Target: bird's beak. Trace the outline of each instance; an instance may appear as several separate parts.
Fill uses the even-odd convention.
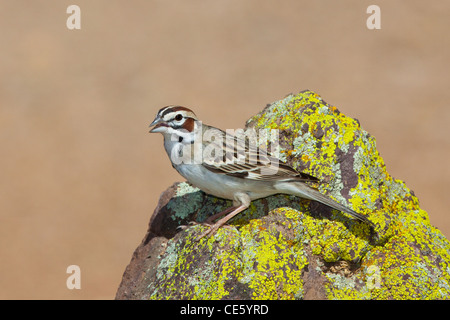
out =
[[[153,127],[149,132],[151,133],[162,132],[167,130],[167,125],[158,117],[156,117],[150,125],[149,127]]]

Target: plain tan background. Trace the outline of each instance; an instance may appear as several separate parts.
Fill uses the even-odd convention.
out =
[[[173,103],[192,107],[203,122],[224,128],[238,128],[268,103],[305,89],[314,90],[345,114],[360,120],[362,127],[376,137],[378,148],[392,176],[403,180],[415,192],[434,225],[450,237],[450,220],[447,215],[450,168],[449,108],[450,94],[450,1],[336,1],[192,0],[124,1],[102,0],[90,1],[0,0],[0,169],[0,298],[85,299],[113,298],[124,270],[144,234],[160,193],[174,182],[183,180],[172,168],[163,150],[161,135],[148,135],[148,126],[159,108]],[[72,3],[81,7],[81,30],[66,29],[66,9]],[[366,9],[371,3],[381,6],[381,30],[368,31]],[[71,263],[81,267],[81,290],[68,290],[66,269]]]

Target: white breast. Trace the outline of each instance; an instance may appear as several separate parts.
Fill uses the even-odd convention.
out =
[[[176,167],[177,171],[192,184],[207,193],[218,197],[233,200],[235,192],[244,192],[248,194],[252,200],[261,198],[278,193],[271,185],[261,181],[248,180],[211,172],[207,169],[200,165],[192,164],[182,164]]]

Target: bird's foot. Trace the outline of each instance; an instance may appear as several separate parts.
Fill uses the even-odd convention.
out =
[[[202,225],[210,227],[211,225],[210,223],[206,222],[202,222],[202,223],[194,221],[189,221],[187,225],[180,225],[175,229],[178,231],[186,230],[188,228],[192,226],[198,225]]]
[[[216,223],[215,225],[203,224],[209,228],[205,230],[205,231],[196,238],[196,241],[198,241],[205,237],[208,239],[209,238],[213,236],[221,227],[224,228],[230,228],[230,229],[234,228],[233,226]]]
[[[207,228],[201,235],[196,238],[196,242],[205,237],[209,238],[214,235],[221,226],[219,223],[213,224],[210,223],[205,221],[206,222],[201,223],[194,221],[192,221],[187,224],[189,225],[181,225],[176,228],[178,232],[179,231],[185,230],[192,226],[199,225],[201,225],[207,227]],[[226,225],[222,226],[226,228],[231,228],[231,226]]]

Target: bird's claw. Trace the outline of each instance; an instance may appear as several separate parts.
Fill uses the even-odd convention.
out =
[[[213,226],[208,226],[209,228],[199,235],[196,239],[196,241],[199,241],[206,236],[207,238],[207,239],[214,235],[218,228],[216,228]]]
[[[210,224],[205,222],[201,223],[195,221],[191,221],[186,225],[179,225],[176,229],[176,230],[181,231],[181,230],[185,230],[190,227],[196,225],[212,226]]]
[[[205,237],[207,238],[207,239],[211,237],[221,228],[229,228],[233,229],[235,227],[228,225],[221,225],[216,224],[212,225],[204,225],[210,227],[206,230],[196,238],[196,241],[198,241]]]
[[[197,225],[201,225],[207,227],[207,229],[199,235],[196,239],[196,241],[198,241],[205,237],[209,238],[215,234],[219,228],[232,228],[232,226],[226,225],[222,225],[218,223],[214,224],[212,224],[206,221],[204,222],[189,221],[188,225],[181,225],[176,228],[177,231],[180,231],[188,229],[191,226]]]

